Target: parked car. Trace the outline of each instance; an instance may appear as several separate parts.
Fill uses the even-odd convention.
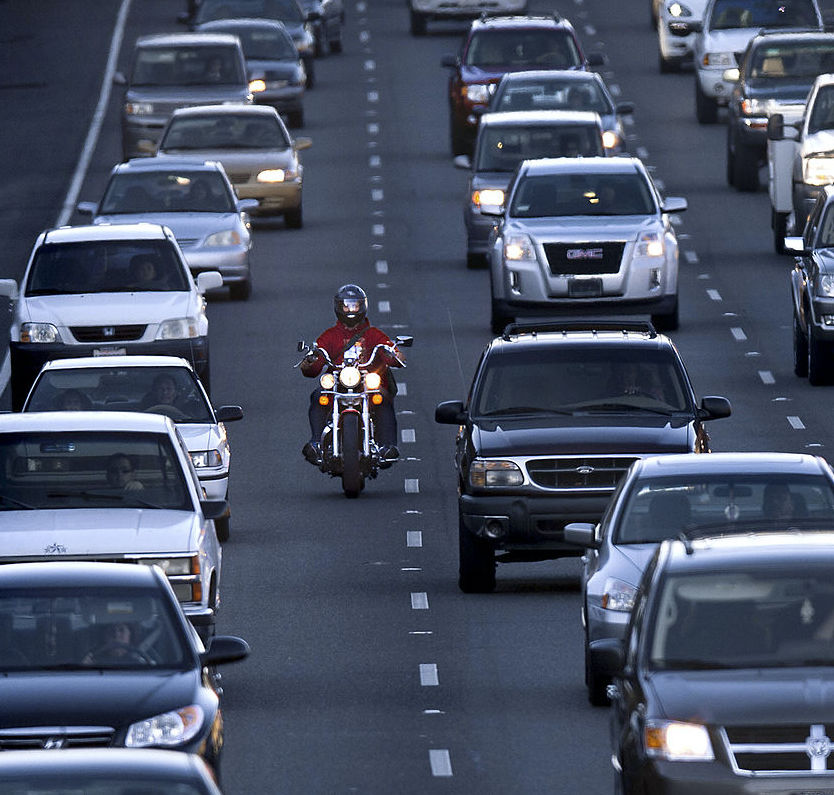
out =
[[[304,123],[304,97],[307,78],[306,70],[293,40],[283,23],[277,20],[257,19],[225,19],[207,22],[200,26],[200,31],[232,33],[240,38],[246,63],[250,91],[256,104],[273,106],[291,126],[302,127]]]
[[[534,71],[510,72],[503,75],[489,101],[488,112],[544,110],[565,110],[594,112],[600,116],[603,132],[603,144],[607,154],[623,153],[626,149],[625,134],[621,117],[633,114],[634,104],[630,102],[615,102],[600,75],[594,72],[573,70],[536,70]]]
[[[450,135],[452,155],[472,154],[478,123],[478,114],[488,106],[490,97],[502,75],[509,72],[533,69],[584,69],[590,65],[599,65],[604,61],[600,55],[585,56],[570,22],[557,13],[552,16],[486,16],[472,22],[458,55],[445,55],[441,64],[451,70],[447,91],[450,113]]]
[[[228,102],[248,103],[252,101],[240,40],[230,34],[159,34],[138,37],[133,52],[129,77],[118,71],[114,76],[115,83],[126,87],[121,116],[123,160],[152,154],[164,124],[176,108],[197,104],[222,104]]]
[[[80,411],[0,415],[0,467],[4,485],[0,498],[0,564],[44,560],[83,560],[157,564],[166,572],[185,613],[204,639],[212,635],[219,605],[222,555],[213,522],[229,510],[225,500],[207,500],[185,444],[170,418],[156,414]]]
[[[654,324],[662,331],[677,329],[679,321],[678,280],[678,242],[669,214],[685,211],[687,200],[677,197],[662,198],[641,161],[635,157],[544,159],[524,161],[515,173],[503,206],[480,205],[482,214],[499,219],[489,242],[492,298],[491,327],[496,334],[517,317],[604,314],[650,314]]]
[[[595,651],[606,639],[624,637],[641,577],[660,542],[691,532],[747,533],[770,528],[798,530],[824,528],[834,532],[834,471],[821,456],[761,452],[757,453],[716,453],[707,456],[675,455],[648,457],[635,461],[622,481],[599,524],[575,523],[566,526],[565,539],[586,548],[582,580],[582,622],[585,638],[585,680],[591,704],[607,705],[606,687],[610,680],[601,674]]]
[[[195,276],[208,271],[219,272],[233,300],[248,300],[251,294],[251,262],[252,238],[248,213],[259,206],[258,200],[238,198],[220,162],[184,157],[176,159],[166,157],[133,160],[114,166],[100,202],[80,202],[77,208],[80,214],[91,217],[93,225],[129,224],[144,221],[165,226],[173,232],[190,270]]]
[[[673,343],[647,323],[587,320],[574,322],[510,326],[488,345],[480,357],[467,401],[447,401],[436,406],[435,422],[458,426],[455,456],[459,511],[460,588],[466,592],[489,592],[495,588],[496,552],[498,562],[543,560],[581,554],[582,549],[566,539],[564,526],[572,521],[598,522],[622,477],[635,460],[651,454],[710,452],[710,440],[704,422],[731,414],[730,402],[721,397],[704,397],[699,404],[679,354]]]
[[[20,286],[13,280],[0,278],[0,293],[14,302],[10,331],[11,397],[13,410],[20,410],[36,375],[47,361],[64,358],[126,354],[178,355],[190,362],[206,389],[210,391],[210,363],[205,291],[223,285],[219,272],[203,272],[193,279],[172,231],[160,225],[134,224],[68,227],[43,231],[37,238]],[[144,262],[149,259],[154,269],[155,278],[140,285],[130,270],[146,269]]]
[[[301,228],[303,224],[303,169],[298,152],[308,148],[313,144],[308,137],[293,140],[274,108],[263,106],[229,106],[222,107],[194,107],[175,112],[163,133],[157,153],[157,159],[177,158],[188,157],[204,158],[220,162],[231,182],[237,196],[241,199],[255,200],[256,204],[247,210],[248,215],[283,215],[286,225],[291,228]]]
[[[598,114],[585,111],[525,110],[518,111],[487,113],[481,117],[474,156],[470,161],[469,155],[459,155],[454,161],[456,167],[471,170],[464,207],[464,222],[467,232],[467,268],[488,264],[490,238],[496,219],[481,214],[480,205],[503,205],[505,192],[518,166],[526,159],[545,157],[588,157],[605,155],[602,124]]]
[[[57,360],[44,365],[37,377],[23,407],[23,412],[80,410],[95,411],[139,411],[162,414],[173,420],[186,445],[207,500],[227,500],[230,462],[230,448],[224,423],[243,419],[243,410],[237,405],[212,406],[198,378],[187,361],[177,357],[153,356],[108,356]],[[230,536],[230,514],[228,510],[225,515],[214,520],[218,541],[225,542]]]
[[[820,793],[833,786],[829,716],[834,706],[834,654],[832,650],[834,534],[825,532],[753,533],[747,535],[686,541],[664,541],[641,581],[626,641],[610,640],[607,655],[614,674],[611,717],[612,755],[617,791],[629,795],[666,792],[781,793]]]
[[[62,761],[68,765],[66,787],[74,758],[53,749],[158,748],[200,755],[218,775],[224,732],[219,689],[205,669],[245,658],[250,650],[241,638],[216,635],[205,648],[183,615],[160,566],[131,566],[117,563],[51,562],[0,566],[0,672],[0,696],[4,705],[0,718],[0,780],[4,794],[17,790],[3,780],[16,762],[19,777],[22,760],[6,757],[6,750],[31,751],[32,778],[51,771],[54,782]],[[124,756],[120,778],[137,786],[141,776],[141,757]],[[179,766],[172,761],[170,770],[177,778],[204,778],[186,755]],[[39,765],[39,749],[48,749],[57,760]],[[84,756],[75,757],[75,774],[84,772]],[[119,760],[115,755],[107,774],[112,778]],[[27,793],[44,791],[38,785]],[[75,791],[96,792],[100,790],[83,788]],[[157,758],[156,768],[167,766]]]

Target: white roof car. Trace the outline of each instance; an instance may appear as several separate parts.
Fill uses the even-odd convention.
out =
[[[89,357],[58,360],[46,363],[37,377],[23,407],[23,412],[74,410],[120,412],[125,411],[141,411],[166,415],[174,421],[187,447],[207,498],[211,500],[227,500],[230,459],[230,450],[224,423],[243,418],[242,408],[233,404],[214,409],[193,369],[186,360],[176,357],[138,356]],[[220,542],[229,539],[229,515],[214,520]]]
[[[130,412],[59,412],[0,415],[0,469],[3,485],[0,501],[0,564],[56,559],[158,564],[166,572],[186,614],[205,638],[211,633],[218,605],[222,554],[212,520],[226,512],[226,501],[204,501],[201,485],[187,449],[172,420],[161,415]]]

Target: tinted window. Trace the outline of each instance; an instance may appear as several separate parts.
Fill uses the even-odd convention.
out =
[[[809,84],[817,75],[831,72],[834,68],[834,38],[829,42],[814,42],[795,44],[781,44],[773,46],[761,46],[752,54],[750,72],[751,78],[790,78],[801,77],[808,78]]]
[[[219,26],[212,26],[212,31],[230,33],[239,37],[242,45],[244,56],[247,60],[298,60],[298,52],[292,40],[286,32],[277,28],[230,26],[226,28]]]
[[[133,85],[156,86],[213,85],[240,85],[245,83],[246,78],[242,71],[237,48],[227,46],[210,47],[206,46],[194,47],[179,46],[175,47],[141,47],[137,50],[131,82]]]
[[[179,169],[115,174],[110,180],[98,210],[99,215],[186,212],[203,212],[228,213],[236,211],[234,198],[221,174],[217,171],[191,171]]]
[[[4,795],[82,795],[153,795],[205,795],[208,791],[203,785],[170,779],[167,773],[164,778],[148,773],[141,773],[131,770],[129,777],[121,776],[116,779],[104,774],[78,773],[59,775],[51,775],[44,772],[32,771],[26,773],[12,774],[4,771],[2,780]]]
[[[757,27],[816,27],[819,23],[812,0],[740,0],[716,0],[713,7],[709,25],[713,30]]]
[[[566,109],[591,111],[603,114],[613,114],[613,108],[596,80],[579,81],[574,80],[538,78],[534,80],[513,80],[506,83],[505,88],[500,88],[490,108],[495,111],[532,110],[561,110]]]
[[[485,125],[480,134],[476,171],[490,171],[513,172],[522,160],[547,157],[559,157],[595,156],[604,154],[599,128],[594,125],[563,125],[552,124],[539,126],[527,125],[511,126]]]
[[[197,13],[196,22],[200,23],[212,20],[234,18],[257,18],[276,19],[293,23],[300,24],[304,21],[302,12],[296,0],[202,0]]]
[[[573,38],[567,31],[559,30],[514,28],[505,30],[479,30],[472,36],[464,60],[465,65],[488,68],[499,66],[513,67],[524,66],[558,69],[581,65],[581,59]]]
[[[814,101],[812,113],[808,125],[808,132],[811,134],[824,130],[834,129],[834,85],[827,85],[819,88]]]
[[[199,116],[185,116],[173,119],[160,145],[161,151],[182,150],[257,149],[287,149],[290,145],[286,132],[278,120],[267,116],[253,115],[206,114]]]

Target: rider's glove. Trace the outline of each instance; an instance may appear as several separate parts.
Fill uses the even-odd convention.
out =
[[[304,362],[311,364],[318,359],[318,354],[312,351],[311,351],[306,354],[304,358]]]

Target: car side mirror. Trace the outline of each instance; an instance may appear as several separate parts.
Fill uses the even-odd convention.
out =
[[[305,21],[309,22],[313,22],[317,21],[321,19],[321,13],[318,11],[310,11],[306,16]]]
[[[634,113],[635,107],[634,102],[622,102],[615,105],[615,113],[618,115],[630,115]]]
[[[79,202],[76,207],[77,212],[82,215],[90,216],[94,216],[96,214],[98,206],[95,202],[86,202]]]
[[[782,114],[776,113],[769,117],[767,125],[767,136],[768,140],[775,141],[783,140],[785,136],[784,133],[784,118]]]
[[[588,66],[593,67],[601,67],[607,65],[607,57],[603,53],[596,52],[590,53],[586,56],[586,62]]]
[[[688,203],[686,199],[682,197],[667,197],[663,202],[661,208],[662,212],[668,214],[679,213],[687,210],[688,206]]]
[[[243,639],[233,636],[216,635],[211,639],[205,652],[200,655],[200,661],[203,666],[209,666],[239,661],[246,658],[250,652],[250,647]]]
[[[11,279],[0,279],[0,295],[6,296],[9,300],[13,301],[17,299],[19,294],[17,282]]]
[[[312,146],[312,139],[308,137],[299,137],[294,140],[293,145],[296,151],[306,150]]]
[[[435,411],[435,422],[442,424],[462,425],[466,419],[466,414],[462,401],[447,401],[437,404]]]
[[[727,398],[720,396],[706,396],[702,398],[700,410],[701,419],[706,420],[711,420],[729,417],[732,412],[731,402]]]
[[[596,526],[592,523],[577,522],[567,524],[564,528],[564,540],[568,543],[587,548],[597,549],[600,545],[595,533]]]
[[[395,345],[398,347],[411,347],[413,344],[413,336],[402,335],[395,338]]]
[[[203,294],[209,290],[218,288],[223,286],[223,276],[217,271],[208,271],[198,274],[196,281],[197,288],[199,293]]]
[[[112,80],[115,85],[123,86],[127,84],[127,80],[125,74],[119,71],[115,71],[113,75]]]
[[[732,68],[725,69],[722,76],[724,81],[732,83],[737,83],[740,79],[740,70],[736,67],[730,67]]]
[[[804,255],[808,253],[808,251],[805,246],[805,242],[803,237],[794,236],[784,237],[784,247],[786,251],[792,252],[800,255]]]
[[[243,412],[242,407],[235,405],[225,405],[215,409],[215,417],[218,422],[228,422],[237,421],[243,419]]]
[[[205,519],[214,520],[222,518],[229,512],[229,506],[227,500],[201,500],[200,503],[201,510]]]
[[[453,162],[455,168],[461,169],[470,170],[472,165],[469,155],[463,154],[454,157]]]
[[[236,200],[236,206],[239,212],[245,212],[254,211],[258,207],[260,203],[257,199],[247,198]]]
[[[459,60],[458,56],[452,55],[446,55],[442,56],[441,63],[442,66],[448,68],[457,68],[459,64]]]

